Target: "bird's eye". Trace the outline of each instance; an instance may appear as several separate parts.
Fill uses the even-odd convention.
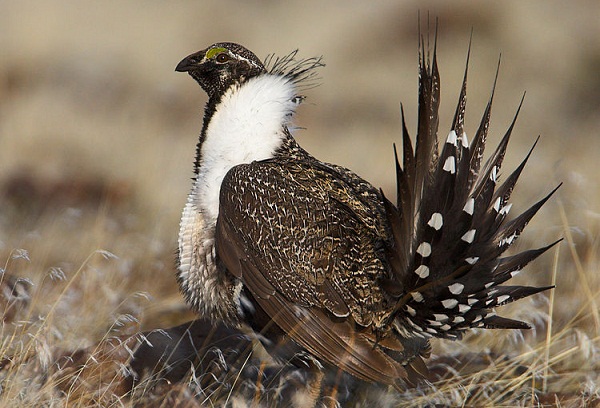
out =
[[[226,53],[221,53],[216,56],[216,62],[221,63],[225,63],[229,61],[230,60],[230,56]]]

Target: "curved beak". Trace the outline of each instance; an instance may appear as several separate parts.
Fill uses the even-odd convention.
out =
[[[197,69],[200,64],[204,58],[206,52],[200,51],[186,57],[179,62],[174,71],[181,72],[188,72],[192,70]]]

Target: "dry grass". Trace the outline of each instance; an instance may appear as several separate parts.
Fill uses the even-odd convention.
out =
[[[556,197],[537,215],[516,247],[537,247],[564,236],[562,245],[527,268],[519,283],[557,285],[554,291],[507,307],[505,314],[534,323],[532,332],[473,332],[460,342],[436,342],[430,365],[436,380],[431,387],[401,395],[378,389],[363,390],[349,398],[359,404],[418,406],[598,406],[600,399],[600,184],[598,180],[600,81],[597,72],[600,59],[600,5],[589,0],[562,4],[559,0],[478,5],[464,1],[391,4],[334,3],[206,2],[197,5],[136,2],[105,2],[94,5],[65,2],[3,2],[0,6],[0,263],[0,313],[4,314],[0,334],[0,406],[132,406],[141,401],[148,406],[168,406],[178,400],[194,406],[227,403],[242,407],[249,401],[224,391],[208,400],[194,399],[197,375],[176,386],[142,383],[132,398],[127,397],[129,352],[142,340],[134,335],[140,331],[173,326],[194,318],[178,293],[174,277],[174,254],[179,214],[187,193],[203,98],[189,78],[171,72],[182,57],[215,41],[232,40],[245,44],[262,56],[270,52],[285,53],[298,46],[301,55],[324,55],[323,85],[308,92],[308,104],[298,116],[299,142],[321,159],[346,165],[389,192],[394,187],[391,144],[399,138],[398,102],[403,101],[411,129],[416,126],[416,9],[440,17],[439,61],[442,79],[442,129],[448,128],[459,88],[470,29],[474,28],[467,127],[473,132],[489,92],[499,51],[504,53],[489,143],[497,141],[511,118],[523,90],[528,92],[505,165],[509,169],[519,162],[538,133],[543,136],[515,194],[515,209],[522,209],[563,180],[565,184]]]

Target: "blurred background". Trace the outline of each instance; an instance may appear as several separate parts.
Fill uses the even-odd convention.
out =
[[[542,246],[571,233],[578,260],[565,242],[556,259],[550,253],[529,267],[524,281],[549,284],[554,266],[558,267],[560,310],[554,311],[557,323],[565,325],[577,316],[582,328],[595,325],[588,312],[592,299],[580,293],[598,293],[598,248],[600,237],[600,189],[598,181],[600,146],[600,7],[599,1],[505,1],[501,2],[435,1],[373,2],[354,1],[250,2],[229,0],[193,2],[104,1],[100,2],[43,1],[0,1],[0,266],[13,275],[27,277],[41,301],[31,307],[41,314],[54,304],[58,316],[90,316],[85,319],[56,319],[58,343],[71,347],[89,344],[103,335],[111,318],[128,312],[145,328],[175,324],[190,317],[175,283],[174,264],[179,217],[189,189],[196,142],[201,125],[205,95],[192,79],[173,70],[184,56],[219,41],[239,42],[263,58],[272,53],[282,55],[298,48],[300,57],[322,55],[327,66],[321,69],[321,85],[306,92],[308,99],[296,116],[298,142],[318,158],[349,167],[391,195],[395,188],[392,143],[400,141],[400,102],[404,107],[412,136],[416,127],[419,10],[422,31],[433,33],[438,18],[438,56],[442,85],[440,132],[443,138],[449,129],[462,78],[471,30],[473,34],[468,91],[467,132],[472,137],[489,96],[500,54],[502,59],[492,118],[490,146],[494,146],[510,123],[524,91],[526,96],[505,163],[504,175],[521,161],[539,134],[541,138],[514,195],[513,211],[521,211],[561,182],[565,184],[534,220],[515,248]]]

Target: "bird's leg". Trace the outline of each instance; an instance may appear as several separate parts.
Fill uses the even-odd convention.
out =
[[[339,407],[338,397],[339,391],[338,387],[342,379],[343,374],[343,370],[337,369],[335,380],[334,384],[330,387],[325,388],[323,391],[322,401],[323,399],[323,405],[328,408],[335,408]]]
[[[315,408],[321,396],[322,384],[325,374],[322,368],[315,365],[311,365],[310,370],[309,379],[308,379],[306,388],[307,394],[309,398],[306,402],[308,406]]]

